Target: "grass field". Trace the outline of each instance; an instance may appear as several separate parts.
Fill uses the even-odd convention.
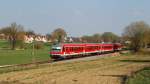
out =
[[[0,48],[8,48],[9,46],[9,42],[5,40],[0,40]]]
[[[145,68],[134,75],[132,76],[134,77],[130,77],[127,82],[127,84],[150,84],[150,67],[146,67],[148,68]]]
[[[0,83],[5,84],[125,84],[127,77],[132,75],[132,73],[136,72],[146,67],[150,66],[150,56],[148,55],[122,55],[118,56],[106,57],[93,60],[78,61],[72,62],[61,62],[50,64],[41,65],[36,68],[32,69],[29,69],[18,71],[0,74]],[[146,72],[146,74],[149,74],[149,72]],[[143,84],[145,83],[140,83]]]
[[[0,65],[4,65],[17,64],[23,64],[32,62],[33,60],[37,61],[48,60],[49,58],[49,53],[48,55],[49,49],[45,49],[37,50],[34,51],[35,55],[33,57],[32,52],[32,50],[30,49],[26,49],[28,50],[0,50]]]
[[[32,60],[37,61],[42,61],[49,60],[49,54],[50,46],[48,45],[43,45],[45,46],[41,49],[36,50],[35,48],[34,52],[34,56],[33,53],[31,52],[33,52],[32,48],[32,44],[26,44],[27,48],[28,49],[20,50],[11,50],[6,48],[9,47],[9,43],[6,41],[0,41],[0,48],[3,48],[1,49],[0,50],[0,65],[6,65],[17,64],[21,64],[30,63],[34,61]]]

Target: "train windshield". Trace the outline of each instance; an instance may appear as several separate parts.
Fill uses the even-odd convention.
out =
[[[60,52],[61,50],[61,49],[60,45],[53,45],[52,47],[52,51],[56,52]]]
[[[60,49],[52,48],[52,51],[56,52],[60,52],[62,50]]]

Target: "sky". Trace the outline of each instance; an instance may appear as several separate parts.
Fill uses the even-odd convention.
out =
[[[120,36],[123,32],[125,27],[129,25],[131,23],[137,21],[144,21],[149,24],[150,24],[150,0],[0,0],[0,28],[7,26],[9,26],[11,23],[15,22],[24,26],[25,30],[33,30],[37,33],[44,34],[50,33],[56,29],[57,28],[62,28],[67,32],[68,36],[76,36],[74,37],[85,35],[91,35],[95,33],[99,33],[101,34],[104,32],[112,32]]]

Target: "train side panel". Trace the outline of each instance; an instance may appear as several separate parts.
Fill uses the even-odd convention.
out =
[[[81,56],[89,54],[97,54],[106,52],[110,52],[118,50],[121,50],[122,46],[122,45],[118,43],[114,44],[93,44],[95,43],[91,44],[93,43],[79,44],[75,44],[75,43],[73,44],[63,44],[56,46],[52,47],[52,51],[50,52],[51,56],[51,57],[55,59],[56,58],[60,58],[58,57],[62,58],[66,58],[72,56],[70,57],[74,56],[81,55]]]

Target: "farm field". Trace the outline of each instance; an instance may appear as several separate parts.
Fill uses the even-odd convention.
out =
[[[0,84],[2,83],[3,84],[125,84],[126,81],[128,77],[130,77],[133,73],[142,69],[145,67],[150,67],[150,56],[148,55],[119,55],[121,56],[117,56],[105,57],[92,60],[86,60],[70,62],[60,62],[49,64],[44,65],[44,67],[40,66],[36,68],[27,70],[16,71],[14,72],[4,73],[0,75]]]

